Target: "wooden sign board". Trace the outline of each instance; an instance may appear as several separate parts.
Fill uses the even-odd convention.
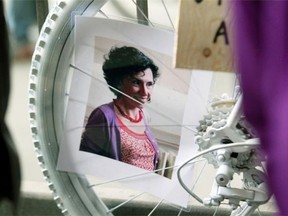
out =
[[[223,71],[233,71],[232,42],[231,23],[229,5],[229,0],[179,0],[180,6],[179,19],[176,36],[176,52],[174,60],[174,66],[177,68],[198,69],[202,70]]]

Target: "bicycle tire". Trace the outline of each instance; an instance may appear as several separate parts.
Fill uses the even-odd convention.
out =
[[[73,22],[73,14],[84,14],[88,15],[95,14],[105,4],[106,0],[99,0],[95,1],[91,0],[70,0],[68,1],[59,1],[55,7],[50,11],[42,28],[33,54],[30,72],[29,95],[29,109],[33,141],[37,155],[38,160],[44,176],[53,195],[55,202],[63,214],[68,215],[102,215],[107,214],[107,208],[92,190],[85,187],[85,178],[72,173],[55,171],[59,149],[59,140],[63,131],[63,113],[56,108],[64,109],[65,87],[60,83],[66,79],[68,69],[63,67],[62,61],[70,62],[73,48],[73,36],[72,32],[74,27]],[[64,104],[55,106],[59,102]]]

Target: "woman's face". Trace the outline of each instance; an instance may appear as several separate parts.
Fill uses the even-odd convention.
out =
[[[121,91],[125,94],[129,95],[131,98],[128,97],[124,95],[123,97],[125,101],[125,103],[127,103],[132,107],[137,107],[141,108],[150,99],[154,84],[153,75],[153,74],[150,68],[147,68],[147,69],[138,73],[137,73],[132,77],[128,77],[124,79],[122,84],[121,87]],[[139,103],[135,102],[137,101],[141,103]],[[135,99],[136,101],[132,100]]]

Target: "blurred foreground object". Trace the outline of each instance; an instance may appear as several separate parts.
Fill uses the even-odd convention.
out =
[[[232,1],[235,21],[236,57],[237,72],[239,73],[243,94],[243,107],[246,118],[252,125],[256,131],[260,141],[261,145],[268,157],[267,166],[269,188],[274,195],[279,209],[279,215],[288,215],[288,207],[287,203],[288,195],[288,190],[287,186],[288,178],[287,166],[288,162],[288,71],[288,45],[287,40],[288,30],[287,25],[288,1],[251,1],[241,0],[239,1]]]
[[[20,168],[19,159],[16,151],[10,134],[5,121],[5,114],[7,109],[9,93],[10,87],[9,70],[9,53],[8,49],[9,45],[8,40],[7,31],[3,8],[3,1],[0,1],[0,29],[1,27],[0,36],[1,49],[0,56],[1,54],[0,63],[0,121],[1,126],[0,131],[0,169],[2,174],[0,180],[0,201],[6,200],[11,201],[16,210],[18,202],[20,191]]]

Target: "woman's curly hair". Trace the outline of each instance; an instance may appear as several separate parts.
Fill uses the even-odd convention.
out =
[[[159,67],[154,64],[153,60],[148,57],[143,53],[135,47],[124,46],[122,47],[112,47],[109,53],[104,56],[104,62],[102,68],[104,73],[104,77],[108,85],[114,87],[109,89],[117,96],[121,94],[112,88],[120,89],[119,88],[124,78],[131,77],[138,72],[143,71],[149,68],[151,69],[153,76],[154,83],[160,75],[158,68]]]

